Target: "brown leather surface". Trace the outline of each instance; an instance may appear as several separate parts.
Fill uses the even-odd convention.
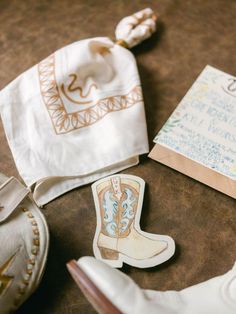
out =
[[[115,25],[121,18],[148,6],[152,7],[160,16],[159,28],[156,34],[141,45],[133,49],[137,59],[144,94],[150,144],[152,148],[152,140],[205,65],[210,64],[236,76],[235,40],[236,21],[235,17],[236,7],[236,0],[202,0],[188,1],[172,0],[100,1],[84,0],[18,1],[0,0],[0,89],[22,72],[47,56],[55,50],[74,41],[85,38],[99,36],[113,36]],[[147,182],[141,225],[145,231],[170,235],[175,239],[177,246],[176,254],[171,260],[160,266],[147,270],[143,270],[125,266],[123,270],[144,288],[164,290],[169,289],[180,289],[223,273],[229,269],[236,259],[236,205],[233,199],[144,156],[139,165],[123,172],[141,176]],[[92,254],[92,243],[95,227],[95,212],[90,185],[70,192],[47,205],[43,211],[50,227],[51,241],[46,271],[41,284],[37,291],[22,307],[17,313],[51,314],[94,313],[94,311],[82,295],[68,273],[65,264],[71,259]],[[1,124],[0,125],[0,171],[9,176],[13,175],[18,176]]]

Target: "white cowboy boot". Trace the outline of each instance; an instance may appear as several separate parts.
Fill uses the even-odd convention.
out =
[[[39,284],[44,270],[48,251],[49,236],[46,222],[40,211],[28,196],[30,191],[26,188],[15,178],[8,178],[0,174],[0,313],[5,314],[12,313],[32,294]]]
[[[230,271],[223,275],[211,279],[207,281],[185,289],[180,291],[171,291],[161,292],[150,290],[143,290],[139,287],[126,275],[120,271],[114,269],[102,262],[97,260],[92,257],[82,257],[78,262],[72,261],[66,265],[71,274],[85,295],[99,313],[104,314],[141,314],[145,313],[152,314],[236,314],[236,264]]]
[[[134,176],[121,174],[108,177],[98,181],[92,185],[93,194],[96,208],[97,220],[97,227],[93,243],[94,253],[96,257],[108,263],[114,267],[122,267],[123,262],[138,267],[151,267],[164,262],[172,256],[175,249],[175,245],[173,239],[167,236],[156,235],[142,231],[139,224],[142,206],[144,190],[144,182],[141,178]]]

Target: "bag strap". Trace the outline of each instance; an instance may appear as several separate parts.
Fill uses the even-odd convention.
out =
[[[4,182],[0,187],[0,223],[1,223],[7,219],[27,195],[29,194],[30,190],[20,183],[16,178],[12,177],[8,178],[1,174],[0,175],[0,182]]]

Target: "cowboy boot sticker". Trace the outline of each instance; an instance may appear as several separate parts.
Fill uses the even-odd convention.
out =
[[[95,182],[92,186],[93,195],[95,203],[97,219],[97,226],[93,243],[93,248],[95,257],[105,262],[114,267],[122,267],[123,263],[142,268],[152,267],[162,263],[169,259],[174,254],[175,246],[173,239],[169,236],[152,234],[142,231],[140,227],[140,221],[144,191],[144,181],[137,176],[120,174],[108,177]]]

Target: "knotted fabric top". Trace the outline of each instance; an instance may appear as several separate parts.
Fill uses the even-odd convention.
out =
[[[144,40],[148,38],[155,32],[156,28],[156,20],[157,18],[152,9],[148,8],[140,11],[130,16],[123,18],[119,23],[116,28],[115,33],[117,42],[123,44],[127,48],[131,48],[140,43]]]

